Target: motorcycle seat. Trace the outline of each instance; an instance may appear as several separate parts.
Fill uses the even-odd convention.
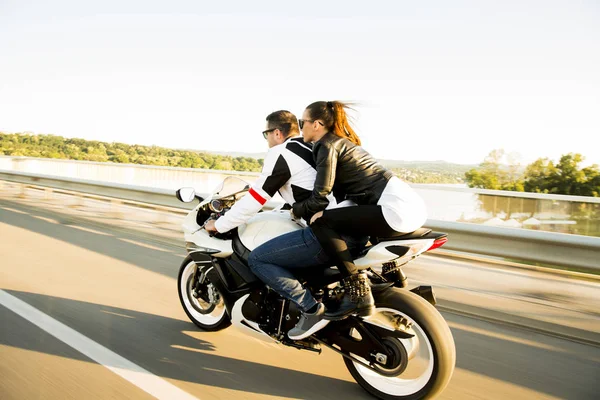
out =
[[[366,255],[372,247],[379,243],[383,242],[404,240],[421,239],[431,239],[435,240],[447,236],[447,233],[435,232],[430,229],[424,228],[420,228],[413,232],[402,234],[398,232],[398,235],[386,237],[371,237],[370,240],[371,245],[364,248],[354,259],[360,258]]]
[[[405,240],[412,239],[421,238],[428,234],[432,232],[431,229],[424,228],[420,228],[415,231],[408,233],[398,233],[398,234],[385,237],[375,237],[378,242],[398,240]]]
[[[372,237],[370,241],[374,244],[387,241],[405,240],[418,239],[433,239],[435,240],[447,236],[446,233],[432,231],[431,229],[425,228],[420,228],[413,232],[402,234],[394,235],[386,237]]]

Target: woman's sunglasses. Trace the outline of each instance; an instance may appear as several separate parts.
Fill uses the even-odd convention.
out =
[[[300,119],[298,120],[299,128],[302,129],[303,129],[304,123],[307,122],[315,122],[315,120],[306,120]],[[316,123],[317,121],[320,125],[324,126],[324,124],[320,121],[317,120]]]

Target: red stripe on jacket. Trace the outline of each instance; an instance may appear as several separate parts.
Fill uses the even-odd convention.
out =
[[[264,205],[265,204],[267,200],[260,196],[255,190],[251,188],[248,193],[262,205]]]

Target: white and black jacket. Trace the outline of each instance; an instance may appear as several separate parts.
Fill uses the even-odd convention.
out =
[[[312,151],[312,145],[304,142],[301,136],[287,139],[284,143],[270,148],[264,161],[263,170],[246,195],[241,199],[223,216],[216,221],[215,226],[219,233],[224,233],[243,224],[258,212],[268,200],[278,192],[286,202],[291,205],[299,201],[307,200],[312,193],[316,176],[316,171]],[[331,201],[335,202],[332,196]]]

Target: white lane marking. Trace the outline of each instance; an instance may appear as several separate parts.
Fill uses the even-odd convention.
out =
[[[15,209],[7,207],[3,207],[3,209],[13,212],[21,214],[28,215],[28,213]]]
[[[112,236],[111,234],[88,228],[76,225],[64,225],[71,228],[76,229],[87,232],[105,236]]]
[[[133,319],[136,317],[130,316],[123,314],[112,312],[105,310],[100,310],[100,312],[117,316]]]
[[[159,377],[142,368],[90,339],[69,327],[47,315],[19,299],[0,289],[0,304],[32,323],[51,335],[100,364],[151,395],[159,399],[180,399],[191,400],[197,398]]]
[[[5,207],[1,207],[2,209],[21,214],[26,215],[30,215],[28,216],[48,222],[52,223],[57,224],[61,223],[58,220],[46,217],[31,214],[12,208]]]
[[[48,222],[56,224],[59,224],[60,222],[54,219],[40,216],[35,215],[31,215],[31,217],[42,220]]]
[[[222,373],[229,374],[233,374],[232,372],[220,370],[206,367],[203,367],[204,370],[212,371]]]
[[[132,244],[144,247],[150,249],[169,253],[171,251],[166,249],[155,246],[142,242],[134,240],[123,238],[119,238],[119,240]]]

